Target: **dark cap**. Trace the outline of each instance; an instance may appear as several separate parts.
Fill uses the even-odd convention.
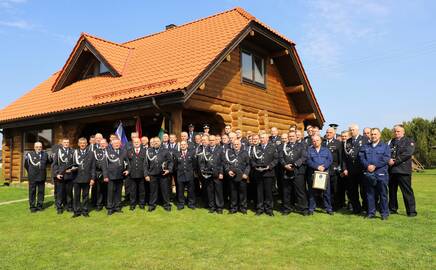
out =
[[[333,124],[329,124],[329,127],[331,127],[335,129],[338,127],[338,124],[337,124],[331,123]]]
[[[210,129],[209,125],[208,124],[204,124],[203,129]]]

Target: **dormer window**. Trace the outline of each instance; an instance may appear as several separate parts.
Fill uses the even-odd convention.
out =
[[[85,79],[97,76],[105,73],[109,73],[109,69],[102,63],[95,58],[93,59],[92,59],[88,62],[83,71],[83,75],[79,77],[82,79]]]
[[[264,58],[250,51],[242,50],[241,53],[241,66],[242,80],[245,82],[252,83],[260,86],[265,87],[265,63]]]

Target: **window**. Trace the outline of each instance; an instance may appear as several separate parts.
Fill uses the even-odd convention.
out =
[[[34,143],[38,141],[42,143],[43,147],[43,150],[49,153],[50,155],[52,152],[52,129],[41,129],[37,130],[29,130],[24,132],[23,135],[23,152],[24,156],[23,155],[22,173],[22,177],[27,178],[27,172],[24,167],[24,157],[27,153],[34,150]],[[50,171],[49,174],[47,175],[50,175]]]
[[[244,81],[256,84],[265,87],[265,63],[264,58],[250,52],[246,51],[242,51],[241,53],[242,77]]]

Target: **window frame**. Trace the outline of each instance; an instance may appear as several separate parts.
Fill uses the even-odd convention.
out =
[[[243,83],[247,83],[258,87],[264,90],[266,90],[267,86],[267,57],[260,53],[254,50],[245,48],[241,48],[240,51],[240,64],[241,82]],[[243,72],[243,53],[251,55],[251,63],[252,77],[251,79],[244,77]],[[261,59],[263,62],[263,71],[264,83],[261,83],[256,81],[255,72],[255,58]]]

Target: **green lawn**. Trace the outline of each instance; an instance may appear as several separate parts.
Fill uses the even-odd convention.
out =
[[[394,215],[386,222],[379,220],[365,220],[361,217],[338,213],[333,217],[320,213],[307,217],[296,215],[269,217],[265,216],[257,217],[252,213],[246,216],[208,214],[205,209],[165,212],[160,208],[151,214],[140,210],[131,212],[124,208],[124,213],[108,217],[104,212],[91,212],[91,218],[70,219],[70,214],[57,215],[52,207],[36,214],[29,214],[26,202],[0,206],[0,269],[434,269],[435,247],[435,216],[436,170],[415,174],[414,183],[419,216],[415,218],[409,218],[404,215],[404,208],[400,208],[400,215]],[[12,199],[11,192],[17,196],[13,199],[25,198],[24,190],[10,192],[6,189],[21,189],[18,187],[0,188],[0,200]]]

